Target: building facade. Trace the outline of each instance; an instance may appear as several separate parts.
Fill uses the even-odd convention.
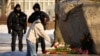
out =
[[[20,4],[21,6],[22,11],[23,11],[29,16],[33,11],[32,6],[33,8],[33,5],[37,2],[40,4],[41,10],[47,12],[48,14],[52,11],[54,11],[55,1],[56,0],[8,0],[7,6],[7,10],[5,11],[7,11],[7,15],[11,12],[16,4]],[[51,13],[54,14],[54,13],[55,12]],[[48,9],[49,7],[50,9]],[[52,8],[53,9],[51,9],[51,8]]]

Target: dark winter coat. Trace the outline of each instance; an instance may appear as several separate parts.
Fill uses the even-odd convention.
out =
[[[14,11],[9,14],[11,15],[9,15],[7,20],[8,32],[11,33],[11,30],[16,30],[16,31],[20,30],[24,30],[24,34],[26,32],[27,24],[27,17],[25,13],[21,12],[17,13]]]
[[[42,22],[43,24],[44,18],[47,18],[49,22],[49,17],[45,12],[41,11],[38,11],[33,13],[32,12],[31,16],[29,16],[28,22],[31,23],[33,23],[35,20],[40,19]]]

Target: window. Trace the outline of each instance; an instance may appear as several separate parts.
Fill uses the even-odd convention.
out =
[[[34,4],[33,2],[30,2],[30,8],[31,10]]]
[[[11,2],[11,9],[14,9],[14,2]]]
[[[40,6],[42,10],[43,8],[43,2],[40,2]]]
[[[21,5],[21,9],[24,10],[23,2],[18,3]]]
[[[25,2],[25,9],[28,10],[29,8],[29,2]]]

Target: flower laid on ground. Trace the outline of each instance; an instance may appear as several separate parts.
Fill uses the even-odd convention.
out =
[[[79,53],[77,48],[71,48],[70,45],[66,45],[65,47],[56,47],[52,49],[48,49],[47,52],[47,54],[78,54]]]
[[[53,44],[52,48],[56,49],[56,48],[60,47],[64,47],[66,45],[62,44],[61,44],[57,42]]]

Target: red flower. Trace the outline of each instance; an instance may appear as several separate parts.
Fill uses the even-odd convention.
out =
[[[46,50],[42,53],[45,54],[49,51]]]
[[[62,55],[66,55],[66,52],[61,52]]]
[[[54,48],[57,48],[57,45],[54,45]]]
[[[56,52],[54,51],[52,52],[49,53],[51,54],[56,54]]]
[[[70,48],[73,50],[71,51],[76,51],[78,49],[74,48]]]

